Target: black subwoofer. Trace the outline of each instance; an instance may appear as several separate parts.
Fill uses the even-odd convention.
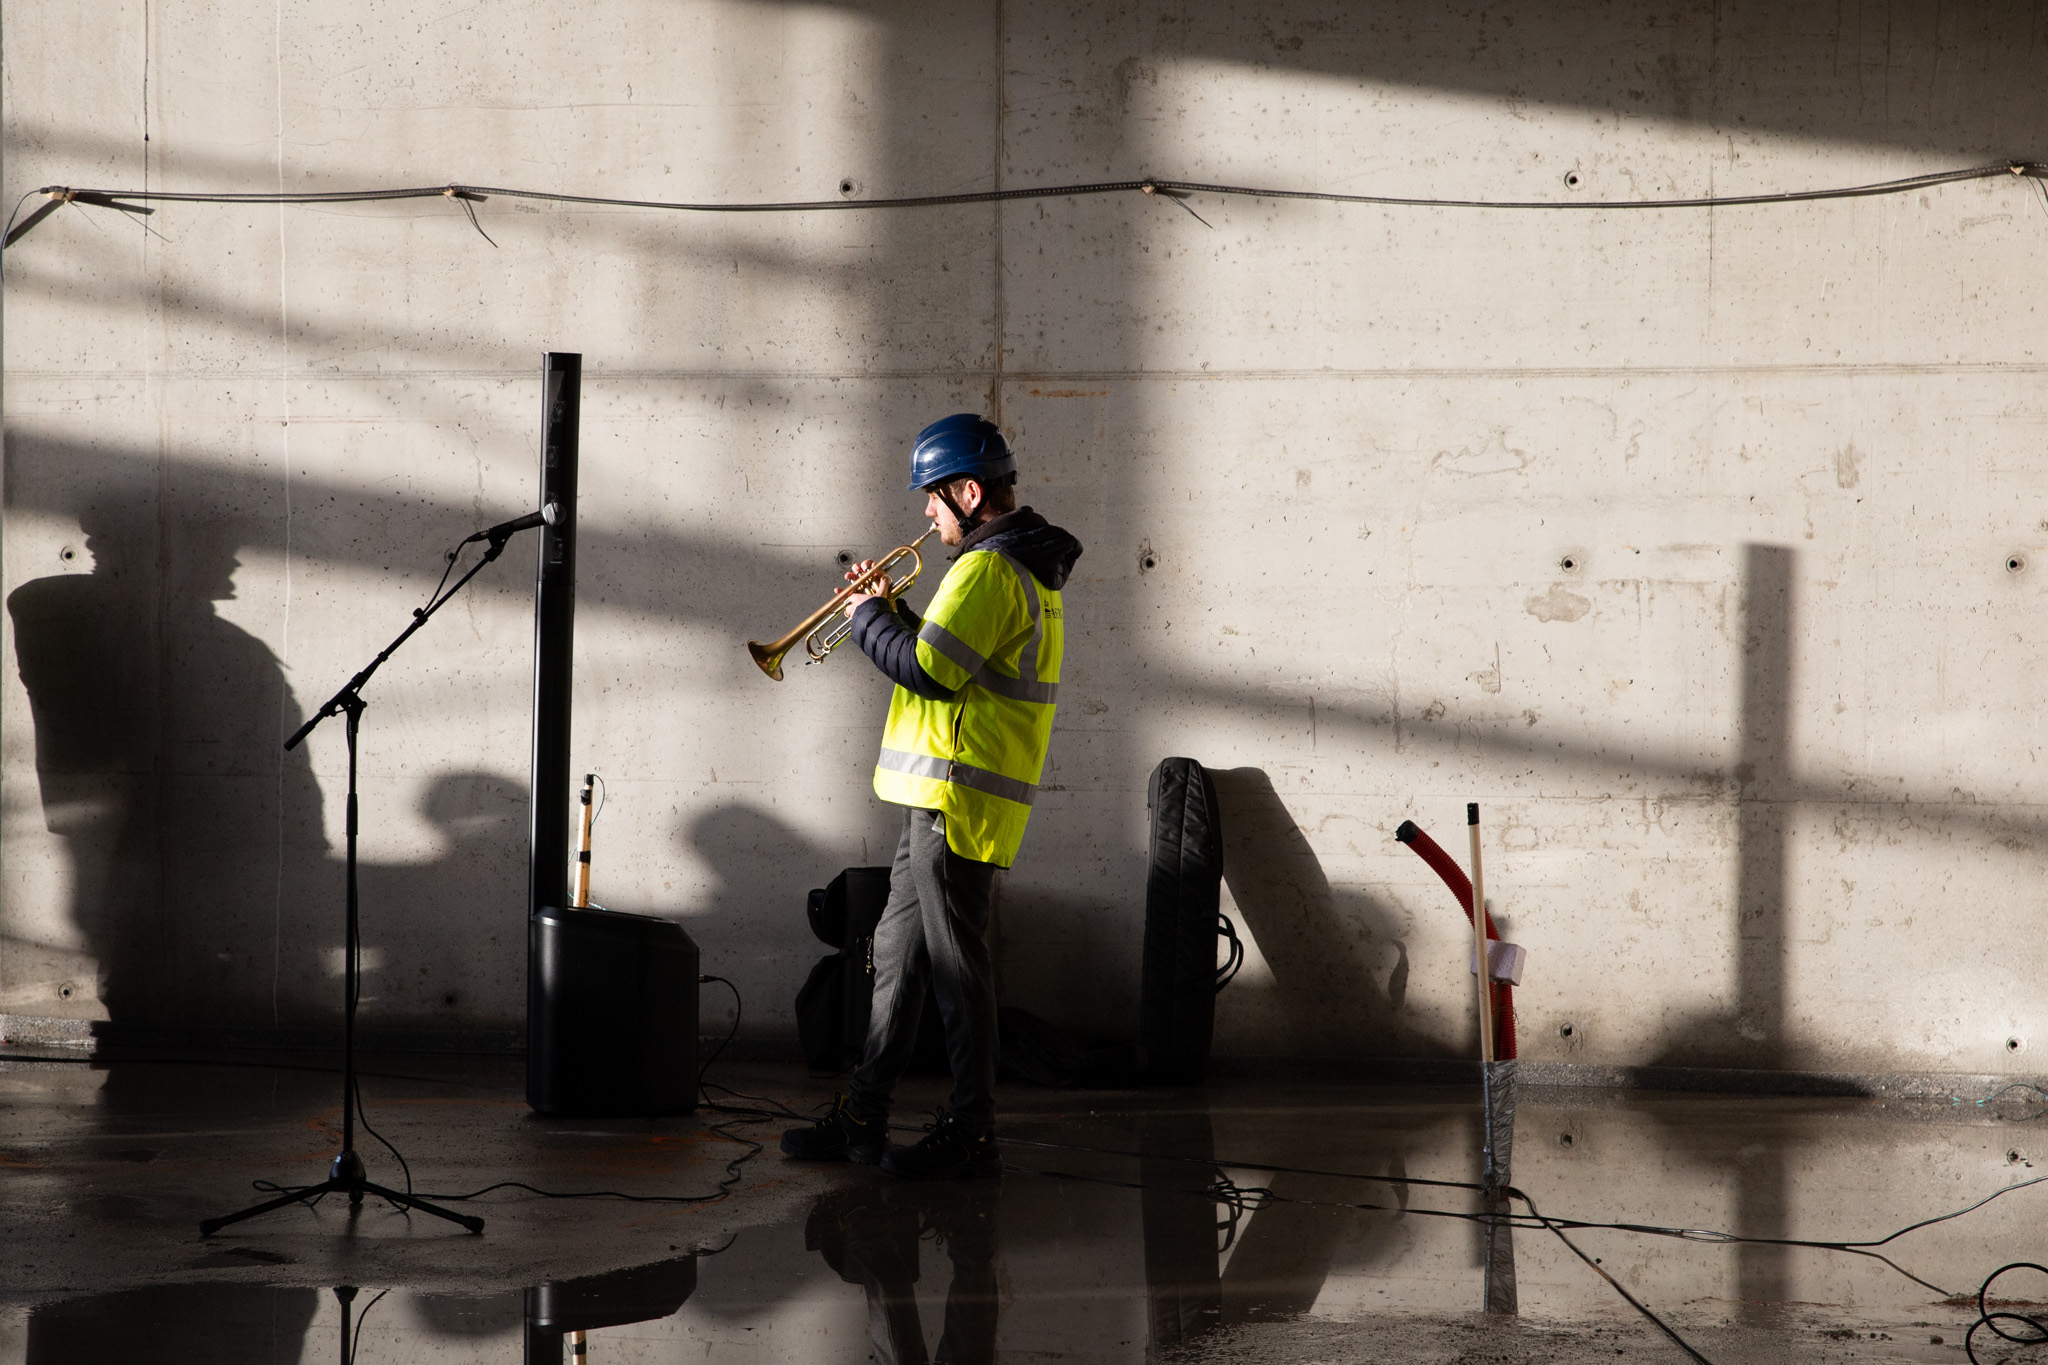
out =
[[[530,918],[527,1082],[530,1107],[549,1115],[656,1115],[689,1113],[696,1105],[699,949],[681,925],[664,919],[608,911],[543,907]]]

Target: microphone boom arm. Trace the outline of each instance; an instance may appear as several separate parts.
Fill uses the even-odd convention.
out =
[[[478,562],[450,587],[424,608],[415,608],[412,619],[403,631],[315,712],[284,744],[285,751],[293,750],[324,720],[352,707],[362,707],[361,690],[384,662],[390,657],[444,605],[487,565],[501,555],[507,543],[508,538],[494,538]]]

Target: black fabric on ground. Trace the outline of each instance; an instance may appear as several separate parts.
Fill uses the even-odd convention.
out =
[[[1003,1078],[1051,1088],[1126,1088],[1137,1081],[1136,1051],[1131,1043],[1100,1044],[1081,1039],[1019,1007],[1004,1006],[998,1012],[1000,1043],[1000,1072]]]

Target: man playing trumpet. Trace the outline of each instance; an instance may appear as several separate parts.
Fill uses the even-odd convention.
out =
[[[955,414],[924,428],[911,451],[911,490],[923,492],[942,542],[960,549],[922,620],[889,597],[893,586],[885,575],[846,602],[854,642],[895,685],[873,781],[878,797],[905,808],[887,903],[873,938],[872,1020],[861,1061],[830,1115],[781,1136],[782,1150],[791,1157],[877,1162],[895,1176],[930,1178],[993,1175],[1000,1169],[993,1136],[998,1013],[988,932],[996,874],[1013,863],[1021,843],[1049,743],[1063,651],[1062,588],[1082,548],[1073,536],[1015,500],[1015,460],[997,426],[974,414]],[[927,979],[944,1022],[954,1091],[933,1128],[913,1147],[887,1145],[892,1090],[910,1055]],[[853,581],[875,567],[866,560],[847,571]]]

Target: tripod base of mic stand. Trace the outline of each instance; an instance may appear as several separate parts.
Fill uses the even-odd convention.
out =
[[[381,1198],[401,1208],[430,1214],[458,1224],[471,1233],[482,1233],[485,1224],[483,1218],[460,1214],[413,1195],[393,1190],[368,1180],[360,1156],[352,1150],[344,1150],[334,1159],[328,1179],[319,1184],[295,1190],[226,1216],[202,1221],[199,1225],[200,1235],[207,1236],[229,1225],[279,1209],[291,1204],[305,1202],[327,1194],[346,1194],[351,1205],[359,1205],[366,1194]]]

